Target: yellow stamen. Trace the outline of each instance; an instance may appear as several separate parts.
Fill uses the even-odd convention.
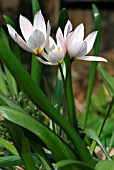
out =
[[[36,55],[40,55],[42,53],[43,49],[41,48],[40,48],[36,50],[35,49],[33,53]]]
[[[28,43],[28,40],[25,41]]]
[[[58,50],[60,53],[61,50],[59,46],[58,45]]]

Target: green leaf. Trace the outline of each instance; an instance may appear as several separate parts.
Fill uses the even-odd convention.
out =
[[[100,162],[96,164],[95,169],[96,170],[114,170],[114,160],[110,161],[108,160],[104,160],[102,161],[98,161]]]
[[[1,168],[6,167],[18,166],[22,166],[23,164],[22,160],[21,160],[20,156],[7,156],[3,157],[0,157],[0,167],[3,167]],[[36,156],[33,156],[33,158],[36,164],[38,165],[42,164],[41,163]]]
[[[60,12],[59,16],[58,25],[62,30],[63,32],[64,30],[64,28],[69,18],[67,9],[63,8]]]
[[[7,95],[8,94],[8,90],[6,84],[4,77],[4,74],[0,66],[0,93]]]
[[[98,70],[103,79],[105,84],[110,96],[112,97],[114,94],[114,78],[104,69],[103,68],[99,63],[98,68]]]
[[[60,111],[61,104],[63,99],[64,91],[63,83],[59,68],[58,69],[56,84],[54,91],[53,104],[55,108],[57,108],[58,111]],[[66,75],[66,71],[65,64],[64,61],[61,66],[62,66],[63,74]]]
[[[0,145],[2,146],[10,152],[15,155],[18,155],[18,153],[15,147],[8,141],[0,137]]]
[[[86,103],[85,107],[84,122],[84,129],[85,129],[88,117],[89,111],[91,100],[92,92],[94,84],[95,76],[96,74],[97,62],[94,61],[94,63],[93,61],[91,67],[90,72],[89,83],[87,91]],[[98,9],[93,3],[92,8],[92,9],[94,17],[95,26],[95,30],[98,31],[97,37],[95,41],[94,48],[94,56],[98,56],[99,52],[100,43],[101,35],[101,25],[100,14]]]
[[[17,104],[15,100],[11,99],[8,97],[2,94],[0,94],[0,104],[6,106],[10,106],[8,107],[14,108],[21,111],[26,113],[26,112],[22,107]]]
[[[3,15],[4,18],[6,23],[7,24],[11,25],[15,30],[16,28],[16,27],[14,23],[11,19],[12,18],[7,17],[9,16]]]
[[[8,49],[9,47],[9,42],[6,34],[3,28],[2,27],[1,25],[0,27],[0,36],[2,40],[5,44],[7,47]],[[3,48],[4,50],[5,53],[5,48]]]
[[[55,160],[57,160],[58,161],[66,158],[67,159],[72,159],[70,158],[76,159],[75,155],[74,154],[70,148],[57,136],[50,130],[45,126],[34,119],[28,115],[23,113],[22,112],[12,108],[0,106],[0,115],[6,119],[23,127],[37,135],[46,145],[51,151],[53,156],[54,156]],[[12,131],[13,133],[13,130]]]
[[[31,146],[36,154],[38,156],[45,168],[45,169],[50,170],[54,170],[53,166],[52,165],[48,159],[44,151],[40,146],[38,142],[37,144],[34,140],[27,139],[30,141]]]
[[[10,91],[12,94],[13,95],[17,95],[17,86],[15,81],[13,77],[9,71],[8,70],[6,66],[5,68],[6,76],[7,78]],[[0,36],[4,43],[5,43],[7,49],[8,47],[9,49],[9,44],[7,36],[5,32],[1,26],[0,27],[0,34],[1,32]],[[3,51],[5,49],[3,46]]]
[[[94,170],[91,166],[82,162],[73,160],[63,160],[61,161],[56,163],[55,167],[60,168],[65,166],[70,165],[76,164],[78,168],[80,168],[82,170]]]
[[[95,140],[102,150],[107,158],[110,160],[112,159],[110,158],[102,143],[100,140],[100,139],[97,134],[93,129],[87,129],[83,132],[85,133],[91,138],[94,140]]]
[[[109,116],[111,110],[114,104],[114,96],[113,96],[108,108],[108,109],[102,123],[101,124],[97,131],[97,135],[100,137],[101,134],[107,119]],[[93,154],[94,149],[96,145],[96,143],[97,142],[93,141],[90,148],[90,153]],[[110,158],[109,159],[110,161]]]
[[[11,44],[12,50],[18,59],[21,60],[21,57],[20,48],[16,42],[12,39],[11,40]],[[16,28],[16,27],[14,23],[8,16],[4,15],[4,20],[5,18],[6,24],[7,24],[11,25],[15,30]]]
[[[3,167],[1,168],[6,167],[19,166],[23,165],[23,164],[20,157],[18,156],[6,156],[4,157],[0,157],[0,167]]]
[[[31,0],[32,4],[33,18],[34,16],[40,9],[40,5],[38,1],[39,0]]]
[[[34,161],[32,155],[28,141],[20,127],[13,123],[9,121],[6,121],[5,123],[7,126],[11,136],[13,140],[14,144],[17,149],[20,156],[22,160],[26,170],[35,170],[37,169]]]
[[[8,87],[12,96],[17,96],[18,94],[17,84],[14,78],[10,72],[7,68],[8,67],[4,66],[6,76],[7,84],[8,82]]]
[[[65,89],[66,87],[65,91],[66,89],[65,93],[66,91],[66,103],[67,107],[68,117],[70,123],[73,127],[74,129],[78,129],[76,113],[76,109],[74,97],[73,90],[72,82],[71,67],[71,63],[69,59],[69,56],[66,55],[65,59],[66,67],[66,79],[65,81],[66,85]]]

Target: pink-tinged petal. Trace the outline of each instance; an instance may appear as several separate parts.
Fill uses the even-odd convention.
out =
[[[76,55],[79,51],[83,43],[83,41],[79,41],[78,43],[74,44],[71,42],[73,41],[69,42],[71,41],[68,42],[66,47],[67,47],[68,54],[72,57],[75,57]]]
[[[84,41],[88,42],[87,43],[87,50],[86,54],[88,54],[93,47],[97,34],[97,31],[95,31],[93,32],[86,37]]]
[[[87,43],[88,42],[84,41],[76,55],[78,57],[80,57],[85,56],[85,55],[87,51]]]
[[[34,24],[33,24],[36,30],[37,29],[39,29],[42,33],[43,31],[43,33],[45,37],[46,40],[46,26],[44,18],[41,12],[41,10],[35,14],[34,20]]]
[[[96,56],[86,56],[78,58],[79,60],[92,61],[99,61],[106,62],[108,61],[104,58]]]
[[[28,41],[29,37],[33,30],[33,27],[30,21],[25,17],[21,15],[20,16],[19,20],[20,24],[20,28],[23,36],[26,41]]]
[[[73,43],[75,43],[79,41],[83,41],[84,37],[84,26],[85,25],[81,24],[77,26],[73,33],[72,38]]]
[[[41,49],[39,48],[43,49],[45,45],[45,39],[44,35],[41,31],[37,29],[38,30],[32,31],[34,32],[30,35],[27,45],[28,43],[28,46],[32,49],[34,50],[32,51],[36,50]]]
[[[68,20],[64,30],[64,39],[66,39],[68,35],[69,35],[72,30],[72,25],[70,21]]]
[[[57,43],[59,46],[59,39],[63,41],[64,41],[64,39],[62,31],[60,27],[57,29],[56,36]]]
[[[28,47],[26,42],[20,37],[11,25],[7,25],[9,33],[13,40],[18,43],[20,47],[29,52],[33,52],[31,48]]]
[[[50,62],[46,61],[45,61],[39,57],[35,57],[37,58],[37,60],[46,65],[52,65]]]

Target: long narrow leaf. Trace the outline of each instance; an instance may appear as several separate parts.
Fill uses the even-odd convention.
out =
[[[64,167],[64,166],[76,164],[79,169],[84,170],[95,170],[88,164],[86,164],[82,162],[73,160],[63,160],[61,161],[55,164],[57,165],[54,165],[58,168]]]
[[[26,113],[26,111],[20,106],[16,103],[17,102],[13,100],[6,96],[2,94],[0,94],[0,104],[6,106],[10,106],[8,107],[14,108],[21,111]]]
[[[9,86],[10,91],[12,95],[17,95],[18,91],[17,93],[17,85],[13,77],[5,65],[5,70],[7,82]],[[9,44],[7,36],[5,32],[1,26],[0,27],[0,36],[4,43],[5,43],[7,49],[8,47],[9,49]],[[4,52],[5,54],[5,51]]]
[[[88,117],[89,109],[91,100],[92,92],[94,84],[95,76],[96,74],[97,62],[92,62],[91,68],[90,71],[90,75],[88,88],[87,92],[86,103],[85,109],[84,124],[83,126],[85,129],[87,121]],[[97,37],[95,42],[94,49],[94,55],[97,56],[98,56],[99,52],[100,43],[101,33],[101,25],[100,14],[98,9],[93,3],[92,8],[94,17],[95,25],[95,30],[98,31]]]
[[[21,57],[20,48],[17,44],[12,38],[11,41],[12,50],[18,59],[21,60]],[[16,27],[14,23],[8,16],[4,15],[5,22],[10,25],[15,29],[16,29]]]
[[[0,145],[2,146],[10,152],[15,155],[18,155],[18,153],[15,147],[8,141],[0,137]]]
[[[6,76],[7,84],[8,82],[8,87],[12,96],[17,96],[18,94],[17,84],[14,78],[10,72],[7,68],[8,67],[4,66]]]
[[[98,65],[98,72],[99,72],[101,76],[104,81],[105,84],[110,96],[112,97],[114,94],[114,85],[113,87],[114,83],[114,77],[113,77],[104,69],[103,68],[101,65]]]
[[[3,94],[7,95],[8,93],[7,85],[6,84],[3,72],[0,66],[0,93]]]
[[[30,140],[31,146],[36,154],[37,154],[43,165],[44,165],[45,169],[50,170],[54,170],[53,166],[52,165],[48,159],[42,148],[41,149],[40,145],[32,140]]]
[[[111,160],[111,159],[108,154],[101,141],[100,140],[99,136],[97,134],[94,130],[90,129],[87,129],[83,132],[85,133],[91,138],[94,140],[95,140],[102,150],[107,158],[109,159],[107,160]]]
[[[61,141],[59,137],[57,136],[50,130],[45,126],[40,123],[28,115],[23,113],[23,112],[17,110],[12,108],[0,106],[0,115],[4,117],[4,118],[21,126],[32,132],[38,136],[47,146],[52,152],[52,153],[56,160],[60,160],[64,158],[71,158],[76,159],[75,155],[73,153],[70,149],[65,143]]]
[[[97,131],[97,135],[100,137],[101,134],[107,119],[114,104],[114,95],[110,103],[107,111],[103,121],[101,125],[100,126]],[[96,145],[96,143],[97,142],[93,141],[90,148],[90,153],[93,154],[94,149]]]
[[[100,161],[99,161],[96,166],[95,169],[98,170],[114,170],[114,160],[112,161],[106,160],[102,161],[104,160]]]
[[[23,164],[22,160],[21,160],[20,156],[6,156],[4,157],[0,157],[0,167],[3,167],[1,168],[5,167],[9,167],[18,166],[22,166]],[[36,164],[38,165],[42,164],[41,163],[36,156],[33,156],[33,158]]]
[[[37,169],[34,161],[32,155],[28,141],[20,127],[13,123],[9,121],[6,121],[5,123],[7,126],[11,136],[13,140],[14,144],[17,149],[20,156],[26,169],[29,170],[35,170]]]

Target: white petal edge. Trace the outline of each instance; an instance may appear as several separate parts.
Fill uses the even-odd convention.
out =
[[[22,34],[26,42],[27,40],[28,42],[29,37],[31,34],[33,30],[33,27],[30,21],[25,17],[21,15],[20,15],[19,19],[20,27]]]
[[[39,29],[42,33],[43,31],[43,33],[45,37],[46,40],[46,26],[44,18],[42,14],[41,10],[39,11],[35,14],[33,26],[34,26],[34,29]]]
[[[37,58],[37,60],[46,65],[52,65],[50,62],[46,61],[45,61],[39,57],[35,57]]]
[[[87,43],[87,50],[86,54],[88,54],[91,50],[93,47],[96,37],[98,32],[96,31],[95,31],[91,33],[85,38],[84,42],[85,40]]]
[[[104,58],[96,56],[83,56],[85,57],[81,57],[77,58],[80,60],[91,61],[97,61],[106,62],[108,61]]]
[[[32,53],[33,52],[31,48],[28,47],[26,42],[19,36],[12,26],[7,24],[8,30],[10,35],[15,42],[17,42],[20,47],[25,50]]]
[[[70,21],[71,20],[68,20],[65,26],[64,33],[64,37],[65,41],[68,35],[69,35],[72,30],[72,25]]]

